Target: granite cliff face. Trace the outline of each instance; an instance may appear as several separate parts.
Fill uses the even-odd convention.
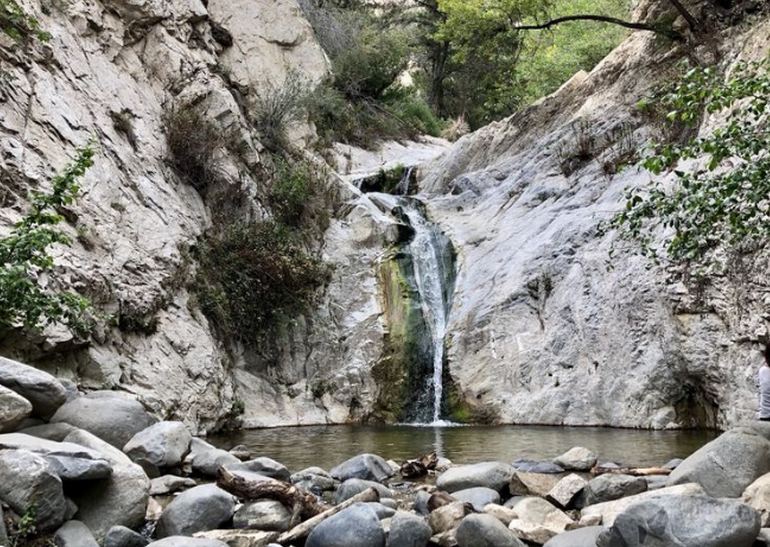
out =
[[[394,265],[404,226],[387,201],[361,193],[351,181],[380,167],[425,162],[443,151],[447,143],[391,144],[374,154],[338,147],[339,175],[330,175],[337,201],[330,225],[315,248],[334,269],[316,309],[277,334],[271,356],[220,341],[190,294],[195,265],[190,251],[216,219],[211,204],[178,178],[169,162],[162,119],[171,108],[191,105],[235,137],[236,146],[219,151],[228,183],[247,199],[229,214],[256,219],[266,218],[264,181],[259,173],[264,151],[248,115],[258,93],[295,71],[316,82],[328,71],[327,61],[294,0],[80,0],[66,3],[24,2],[53,36],[49,43],[21,49],[0,34],[0,231],[21,217],[29,190],[39,188],[90,138],[99,143],[96,164],[85,177],[82,196],[66,217],[74,246],[57,250],[57,279],[89,296],[107,319],[87,345],[54,328],[34,336],[11,335],[0,341],[0,351],[77,382],[82,389],[116,389],[135,393],[158,417],[183,420],[197,431],[213,430],[232,418],[232,408],[243,407],[238,422],[247,427],[344,422],[395,415],[384,401],[404,396],[404,372],[391,357],[403,301],[412,296]],[[558,92],[520,114],[461,139],[426,169],[420,185],[429,215],[453,241],[458,269],[447,340],[447,414],[522,423],[587,424],[645,427],[731,424],[753,413],[753,372],[759,361],[752,342],[767,330],[769,304],[765,262],[741,285],[716,279],[701,298],[640,258],[622,254],[611,272],[605,267],[610,238],[597,235],[597,223],[619,207],[626,186],[647,184],[648,175],[632,169],[608,178],[600,165],[619,148],[619,136],[638,147],[649,131],[632,106],[682,55],[642,33],[633,35],[590,74],[578,74]],[[768,50],[769,24],[755,18],[695,52],[702,58],[757,58]],[[560,167],[560,151],[574,145],[576,120],[604,146],[566,177]],[[312,128],[297,126],[291,135],[299,146],[312,138]],[[748,293],[737,307],[737,291]]]
[[[650,134],[649,124],[634,106],[682,57],[682,52],[663,45],[647,33],[632,36],[589,74],[578,74],[558,92],[512,118],[491,125],[458,141],[445,155],[431,165],[421,187],[432,195],[429,212],[453,240],[458,256],[459,267],[448,341],[448,365],[458,401],[504,422],[660,428],[697,425],[724,426],[752,418],[756,410],[754,375],[762,361],[757,342],[767,331],[770,318],[767,254],[738,279],[714,278],[700,291],[676,281],[671,271],[655,267],[623,245],[608,269],[610,243],[615,234],[600,235],[597,225],[623,206],[626,188],[647,185],[651,175],[632,167],[610,176],[603,167],[624,151],[640,149]],[[770,47],[770,27],[766,20],[754,19],[693,52],[695,57],[707,62],[762,59]],[[581,139],[591,141],[591,158],[569,158]],[[702,130],[719,121],[706,118]]]

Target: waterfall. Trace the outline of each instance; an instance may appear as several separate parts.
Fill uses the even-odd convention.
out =
[[[408,251],[412,259],[416,288],[419,295],[422,314],[429,331],[432,353],[432,376],[427,380],[425,388],[427,392],[432,392],[432,419],[434,423],[440,423],[443,392],[443,373],[444,345],[451,300],[453,273],[453,263],[451,243],[435,224],[429,222],[423,212],[419,201],[409,198],[400,198],[399,202],[415,234],[408,246]],[[427,413],[421,412],[423,416]]]

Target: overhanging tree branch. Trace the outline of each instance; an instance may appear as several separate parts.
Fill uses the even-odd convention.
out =
[[[683,5],[679,0],[670,0],[671,3],[687,22],[691,30],[695,32],[699,26],[699,22]]]
[[[685,39],[682,34],[673,29],[652,24],[632,22],[627,21],[613,17],[601,15],[571,15],[556,18],[541,24],[523,25],[513,26],[513,30],[541,30],[548,29],[556,25],[567,22],[576,21],[595,21],[609,23],[635,30],[642,30],[657,33],[676,41],[684,41]]]

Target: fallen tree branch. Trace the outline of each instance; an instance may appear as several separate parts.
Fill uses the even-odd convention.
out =
[[[512,27],[513,30],[545,30],[562,23],[574,21],[592,21],[603,22],[618,25],[629,29],[649,31],[663,35],[673,40],[681,42],[685,40],[684,36],[680,33],[672,29],[652,24],[633,22],[627,21],[613,17],[601,15],[570,15],[556,18],[540,24],[522,25]]]
[[[605,474],[622,474],[636,476],[667,475],[671,473],[670,469],[660,467],[640,468],[617,468],[597,466],[591,470],[591,474],[595,476]]]
[[[250,480],[231,472],[222,466],[218,469],[217,485],[224,490],[242,499],[250,500],[259,499],[269,499],[279,501],[292,510],[292,517],[290,525],[294,526],[303,520],[321,514],[328,509],[328,505],[324,504],[313,494],[294,485],[274,479],[266,478],[262,480]]]
[[[380,499],[377,491],[373,488],[369,488],[339,504],[315,516],[284,533],[276,540],[279,544],[286,545],[310,534],[315,527],[328,518],[353,505],[360,502],[376,502]]]

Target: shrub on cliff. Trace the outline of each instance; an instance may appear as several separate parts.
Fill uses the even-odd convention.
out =
[[[63,324],[78,333],[85,333],[90,325],[90,303],[80,295],[70,292],[57,291],[50,288],[50,283],[41,284],[41,276],[54,277],[54,261],[48,250],[54,244],[70,245],[71,239],[56,227],[62,220],[61,210],[75,200],[79,191],[79,180],[93,163],[93,150],[89,146],[79,150],[76,159],[59,174],[53,178],[51,192],[33,192],[29,212],[14,226],[9,235],[0,238],[0,331],[19,326],[35,330],[54,323]]]
[[[309,82],[296,72],[290,72],[280,85],[269,84],[256,96],[253,117],[255,126],[260,136],[261,142],[270,150],[274,152],[280,152],[288,149],[287,132],[292,123],[301,121],[306,115],[306,106]]]
[[[246,343],[256,341],[259,335],[281,321],[306,311],[318,289],[326,280],[328,269],[320,260],[307,253],[289,231],[278,223],[266,221],[252,224],[236,223],[225,229],[221,234],[207,236],[199,250],[199,270],[196,281],[196,291],[202,311],[224,334]]]
[[[164,115],[164,124],[171,163],[181,178],[202,194],[222,176],[222,170],[217,154],[219,150],[225,143],[225,136],[220,128],[212,121],[208,119],[198,110],[190,106],[174,108]]]
[[[46,41],[50,39],[50,34],[41,29],[40,25],[37,19],[26,14],[22,7],[14,0],[0,0],[0,30],[16,42],[29,42],[30,40],[37,39],[41,41]]]

